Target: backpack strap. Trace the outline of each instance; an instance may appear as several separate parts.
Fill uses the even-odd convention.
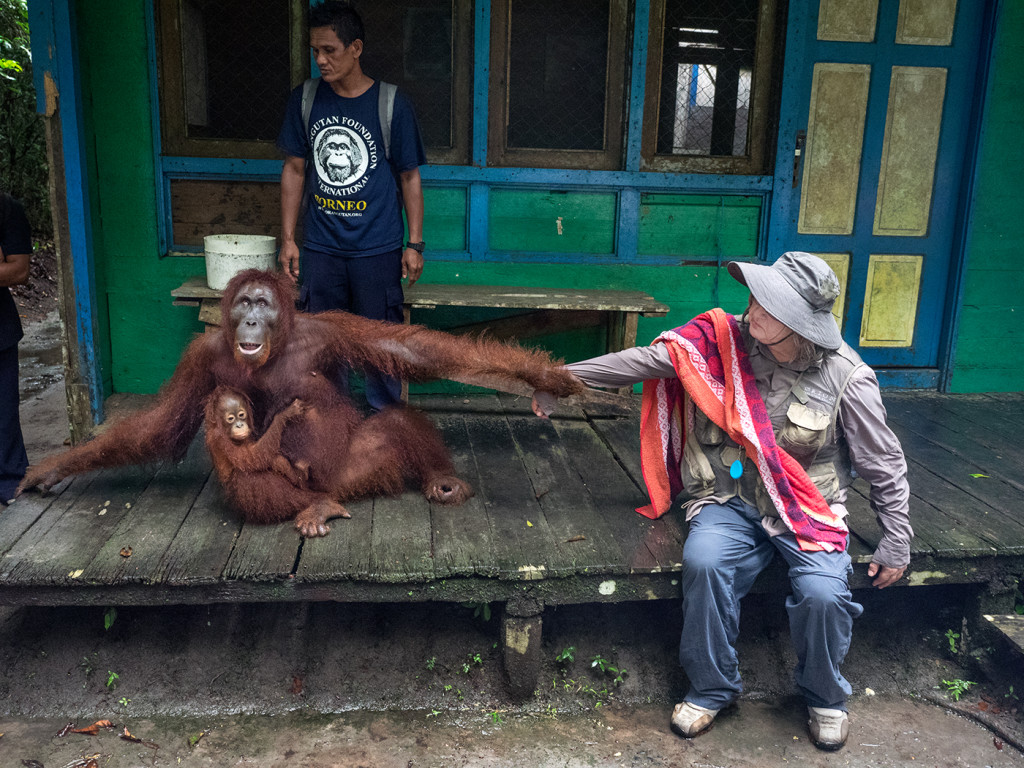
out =
[[[397,89],[396,85],[380,81],[379,85],[378,108],[378,113],[383,139],[384,154],[387,161],[391,162],[391,127],[395,97]]]
[[[301,110],[302,122],[308,136],[309,128],[309,121],[316,92],[321,78],[309,78],[304,82],[301,100]]]
[[[379,85],[378,106],[378,115],[381,128],[385,159],[390,162],[391,158],[390,146],[391,142],[391,126],[394,108],[395,95],[397,91],[396,85],[380,81]],[[310,118],[316,91],[320,82],[320,78],[311,78],[304,81],[301,99],[301,110],[302,122],[308,135]]]

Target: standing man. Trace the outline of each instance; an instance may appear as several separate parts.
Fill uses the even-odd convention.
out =
[[[365,38],[363,22],[353,7],[343,0],[325,0],[309,10],[310,44],[322,78],[292,91],[277,146],[287,154],[281,176],[282,242],[279,258],[283,271],[294,281],[300,279],[300,252],[295,237],[300,210],[305,206],[300,301],[307,312],[340,309],[373,319],[402,322],[402,277],[412,286],[423,271],[423,197],[419,167],[427,161],[412,105],[401,92],[393,93],[393,106],[381,91],[384,85],[361,72],[360,60]],[[401,381],[369,372],[366,378],[366,400],[376,410],[400,400]],[[403,243],[403,207],[408,226],[409,241]]]
[[[18,310],[8,288],[28,281],[30,269],[31,239],[29,224],[23,208],[19,202],[0,190],[0,510],[12,499],[28,465],[19,416],[18,344],[23,334]]]

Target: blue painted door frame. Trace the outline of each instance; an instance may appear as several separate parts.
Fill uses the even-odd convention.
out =
[[[88,394],[93,423],[99,423],[103,417],[102,377],[97,346],[97,329],[96,282],[94,265],[90,190],[88,178],[83,108],[77,45],[77,28],[74,3],[70,0],[29,0],[28,4],[33,62],[33,74],[37,97],[37,111],[49,116],[48,92],[60,119],[61,135],[53,138],[61,143],[68,223],[68,242],[64,243],[62,257],[71,261],[73,285],[63,289],[74,293],[75,317],[64,317],[67,335],[75,337],[76,343],[70,346],[71,354],[77,354],[78,380],[67,384],[83,388]]]
[[[986,0],[959,0],[953,44],[948,47],[894,44],[900,0],[880,0],[874,43],[829,42],[817,40],[819,2],[790,4],[779,135],[769,227],[768,250],[770,261],[786,250],[851,254],[844,338],[857,348],[863,315],[869,254],[923,253],[924,258],[914,338],[910,348],[867,347],[859,350],[866,361],[879,370],[883,379],[904,386],[937,386],[942,350],[948,345],[957,296],[949,288],[957,282],[961,266],[958,215],[964,213],[963,196],[973,169],[969,167],[973,142],[972,119],[984,90],[976,80],[985,19],[992,9]],[[861,63],[872,65],[853,233],[849,236],[800,234],[797,230],[803,168],[796,155],[798,134],[807,130],[813,66],[816,62]],[[872,235],[892,66],[947,67],[948,72],[928,232],[923,238]]]

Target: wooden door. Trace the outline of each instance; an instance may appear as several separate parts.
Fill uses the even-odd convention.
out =
[[[769,260],[790,249],[817,253],[832,264],[845,290],[835,310],[845,338],[875,368],[919,369],[905,383],[929,385],[937,382],[940,350],[950,312],[947,299],[958,262],[956,240],[964,177],[971,172],[967,162],[971,117],[978,100],[976,77],[983,18],[989,3],[977,0],[814,0],[790,5],[778,149],[769,234]]]

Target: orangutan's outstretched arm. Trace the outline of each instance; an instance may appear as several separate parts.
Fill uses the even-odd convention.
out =
[[[586,387],[546,353],[488,339],[454,335],[417,326],[385,323],[342,313],[331,312],[315,315],[309,319],[319,324],[326,337],[328,350],[334,361],[342,361],[357,367],[369,366],[396,377],[413,380],[447,379],[522,394],[538,389],[563,397],[582,392]]]
[[[210,337],[200,337],[189,346],[170,380],[162,390],[153,406],[124,417],[95,438],[64,452],[52,455],[30,467],[19,487],[18,492],[35,487],[47,490],[65,477],[100,468],[144,463],[157,460],[182,458],[204,419],[201,404],[213,388],[214,382],[210,364],[212,343]]]

